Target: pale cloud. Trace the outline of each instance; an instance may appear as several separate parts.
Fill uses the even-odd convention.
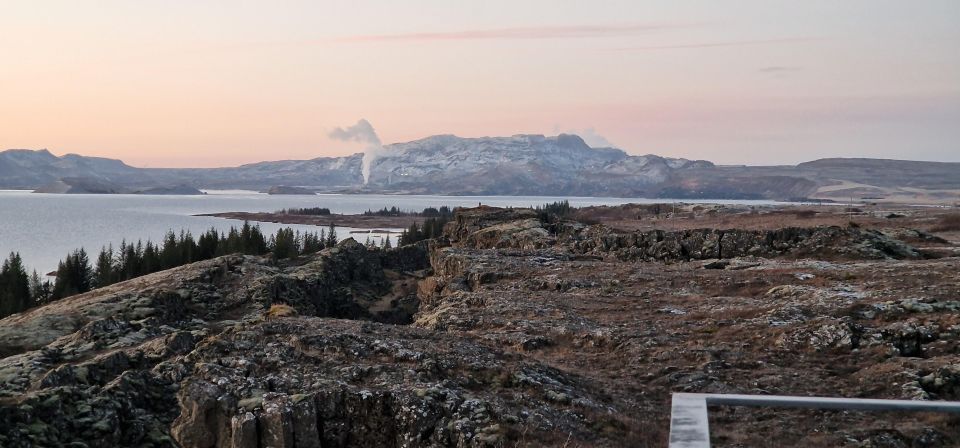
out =
[[[792,66],[769,66],[765,67],[762,67],[758,69],[759,72],[764,73],[782,73],[793,72],[801,70],[801,67]]]
[[[654,31],[689,26],[674,24],[630,24],[628,25],[585,25],[563,26],[542,26],[522,27],[434,32],[359,35],[343,37],[335,40],[346,42],[377,42],[400,41],[441,41],[464,40],[486,40],[497,39],[506,40],[529,39],[547,39],[562,38],[569,39],[628,36]]]
[[[792,66],[768,66],[759,68],[757,72],[770,78],[777,79],[786,78],[797,72],[801,71],[802,67]]]
[[[812,41],[820,40],[820,38],[810,37],[786,37],[784,38],[765,39],[717,42],[704,42],[684,44],[677,44],[655,45],[624,47],[612,49],[616,51],[650,51],[661,50],[684,49],[698,49],[718,47],[732,47],[762,45],[787,44],[805,43]]]
[[[591,147],[595,148],[610,147],[616,147],[616,145],[600,134],[592,126],[581,130],[564,128],[559,125],[554,125],[554,133],[561,133],[578,135]]]

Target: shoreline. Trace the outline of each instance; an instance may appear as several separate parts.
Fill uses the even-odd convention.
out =
[[[368,230],[376,230],[380,233],[392,233],[391,229],[404,229],[415,223],[419,225],[425,221],[426,217],[414,216],[375,216],[355,214],[305,215],[284,214],[268,212],[221,212],[223,213],[197,214],[192,216],[214,217],[257,222],[267,222],[281,224],[314,225],[320,227],[332,224],[338,227],[345,227]]]

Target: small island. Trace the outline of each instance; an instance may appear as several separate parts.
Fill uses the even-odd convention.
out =
[[[192,186],[182,184],[177,186],[165,187],[155,187],[133,192],[133,194],[156,195],[205,195],[206,193]]]
[[[166,186],[152,187],[136,190],[132,190],[103,179],[87,177],[65,177],[44,185],[32,192],[36,193],[57,194],[130,194],[153,195],[202,195],[207,194],[196,188],[185,184],[173,186]]]
[[[111,182],[99,179],[87,177],[65,177],[44,185],[34,191],[34,193],[61,194],[121,194],[126,192],[124,188]]]
[[[420,211],[403,211],[395,207],[372,210],[368,210],[359,214],[334,214],[328,208],[318,207],[284,209],[273,212],[228,212],[194,215],[197,216],[208,216],[257,222],[325,226],[331,225],[361,229],[406,229],[415,225],[422,228],[429,220],[438,227],[442,227],[453,216],[453,210],[445,205],[438,208],[428,207]]]
[[[316,193],[312,190],[300,187],[288,186],[273,186],[267,190],[267,194],[272,195],[315,195]]]
[[[202,214],[194,216],[207,216],[256,222],[268,222],[273,223],[324,226],[332,225],[362,229],[393,229],[408,228],[412,224],[421,225],[426,218],[417,216],[374,216],[359,214],[339,214],[317,215],[288,214],[273,212],[222,212],[224,213]]]

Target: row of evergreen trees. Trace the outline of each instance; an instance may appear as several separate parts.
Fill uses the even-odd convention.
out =
[[[315,207],[308,207],[306,208],[288,208],[279,210],[275,213],[279,214],[302,215],[323,216],[332,214],[329,208]]]
[[[534,210],[538,213],[541,220],[545,222],[550,222],[559,219],[564,219],[570,217],[577,209],[571,206],[568,200],[563,200],[545,204],[540,206],[536,206]]]
[[[277,260],[315,252],[337,244],[336,228],[331,224],[328,230],[317,232],[302,232],[287,228],[280,229],[273,235],[266,237],[258,226],[245,222],[241,228],[232,227],[226,232],[222,233],[212,228],[196,238],[188,231],[168,232],[161,243],[146,242],[128,243],[123,240],[117,250],[112,245],[102,249],[92,265],[84,248],[74,250],[59,262],[54,282],[42,281],[36,271],[28,277],[19,254],[11,253],[0,269],[0,318],[59,299],[162,270],[233,253],[260,255],[270,253]]]
[[[390,217],[409,216],[436,217],[445,217],[450,218],[453,214],[453,210],[447,206],[442,206],[438,208],[434,207],[430,207],[424,208],[422,212],[410,211],[404,211],[395,206],[389,207],[391,208],[383,207],[382,209],[375,211],[369,209],[362,214],[365,216],[386,216]]]
[[[367,248],[373,250],[377,249],[381,249],[385,250],[393,248],[391,237],[388,235],[381,239],[381,242],[378,244],[368,236],[364,244]]]
[[[420,226],[415,222],[402,232],[399,239],[399,245],[404,245],[413,244],[428,239],[440,237],[443,233],[443,228],[450,220],[450,216],[442,215],[441,216],[428,218]]]

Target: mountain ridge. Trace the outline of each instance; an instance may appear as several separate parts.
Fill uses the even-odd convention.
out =
[[[187,185],[198,188],[215,189],[239,188],[261,190],[282,184],[331,192],[472,195],[554,195],[652,197],[687,199],[790,199],[811,197],[878,196],[916,195],[915,189],[939,201],[960,199],[960,163],[861,158],[823,158],[797,164],[772,166],[717,165],[709,161],[665,157],[653,154],[633,155],[617,148],[588,146],[581,137],[567,133],[554,136],[521,134],[505,137],[462,137],[445,133],[407,142],[389,144],[369,154],[376,155],[369,164],[369,178],[364,179],[364,153],[299,160],[278,160],[215,168],[137,168],[116,159],[68,154],[58,157],[46,150],[14,149],[0,152],[0,188],[34,189],[67,178],[86,178],[134,189]]]

